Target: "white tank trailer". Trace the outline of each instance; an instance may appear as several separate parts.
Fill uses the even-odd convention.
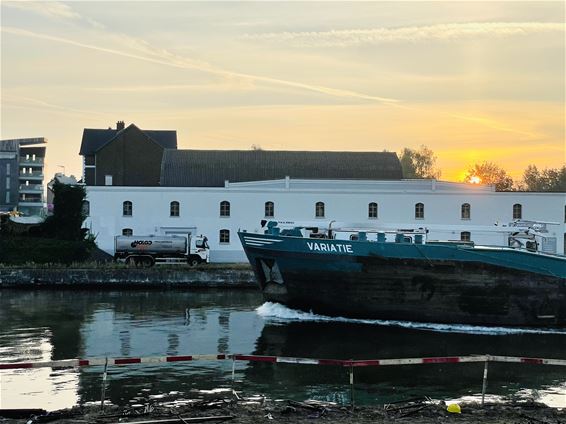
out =
[[[116,261],[139,266],[150,267],[157,264],[187,264],[193,266],[203,263],[209,263],[209,248],[206,236],[186,236],[174,235],[160,236],[151,235],[147,236],[115,236],[115,252],[114,257]]]

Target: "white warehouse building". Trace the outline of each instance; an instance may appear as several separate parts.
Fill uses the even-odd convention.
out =
[[[548,227],[553,246],[543,246],[548,250],[563,254],[566,241],[566,193],[495,192],[493,187],[431,180],[404,180],[400,163],[394,152],[338,152],[182,150],[177,149],[177,136],[174,130],[143,130],[132,124],[128,126],[119,120],[115,129],[84,129],[80,153],[83,157],[83,181],[86,185],[89,215],[85,224],[95,236],[99,247],[109,253],[114,254],[114,237],[118,235],[206,235],[209,241],[211,262],[245,261],[245,256],[237,235],[239,229],[251,231],[260,230],[261,219],[327,222],[331,220],[357,223],[373,227],[428,228],[430,239],[469,239],[477,243],[493,243],[493,232],[487,232],[481,227],[507,224],[516,219],[556,222]],[[498,244],[506,242],[501,232]]]
[[[225,183],[223,187],[146,187],[100,186],[86,187],[90,212],[85,225],[96,235],[99,248],[114,254],[114,236],[123,234],[144,235],[189,234],[202,234],[208,236],[212,262],[237,262],[246,260],[236,232],[240,229],[251,231],[260,230],[260,220],[265,219],[326,222],[330,220],[363,223],[373,227],[425,227],[429,229],[429,239],[455,239],[468,238],[477,243],[493,243],[493,233],[484,232],[485,226],[504,225],[516,219],[544,221],[558,223],[548,226],[550,236],[556,239],[555,252],[563,254],[566,241],[566,193],[495,192],[492,186],[422,180],[371,181],[367,180],[315,180],[287,178],[277,180]]]

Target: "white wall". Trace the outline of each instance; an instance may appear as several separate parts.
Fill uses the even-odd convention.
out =
[[[302,220],[315,220],[315,202],[325,202],[325,218],[339,221],[366,222],[376,225],[391,224],[442,227],[456,225],[463,227],[446,231],[430,230],[429,239],[460,239],[460,231],[470,231],[472,240],[478,243],[487,243],[491,240],[484,232],[474,231],[474,227],[512,222],[512,204],[521,203],[523,210],[523,219],[557,222],[561,225],[548,227],[557,239],[557,252],[564,253],[566,193],[544,193],[494,192],[490,187],[428,181],[312,181],[287,179],[273,182],[233,183],[220,188],[123,187],[111,186],[87,187],[87,197],[90,203],[90,216],[85,223],[97,237],[98,247],[112,254],[114,236],[121,234],[123,228],[131,228],[136,235],[164,234],[166,229],[180,232],[193,230],[208,237],[211,250],[211,260],[217,262],[246,261],[236,233],[238,229],[260,230],[260,220],[264,218],[264,205],[268,200],[275,203],[275,219]],[[231,217],[219,217],[219,205],[224,199],[231,203]],[[125,199],[133,202],[133,217],[122,217],[122,203]],[[418,202],[425,204],[425,219],[414,219],[414,205]],[[378,219],[368,219],[368,205],[371,201],[379,204]],[[471,219],[462,221],[460,213],[463,202],[471,204]],[[219,229],[230,229],[230,244],[219,244]],[[180,202],[180,217],[169,217],[170,201]]]

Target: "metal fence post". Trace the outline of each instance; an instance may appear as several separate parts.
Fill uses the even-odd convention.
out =
[[[232,358],[232,370],[231,375],[232,381],[232,385],[234,385],[235,381],[235,360],[233,355]]]
[[[483,378],[482,391],[482,395],[481,404],[483,407],[484,403],[485,395],[487,386],[488,368],[488,362],[489,358],[486,358],[484,365]]]
[[[351,398],[351,407],[353,410],[355,405],[354,386],[354,368],[352,363],[350,366],[350,370],[349,374],[350,378]]]
[[[105,362],[103,375],[101,391],[101,400],[100,409],[102,413],[104,409],[105,392],[107,378],[108,358],[108,357],[106,357]]]

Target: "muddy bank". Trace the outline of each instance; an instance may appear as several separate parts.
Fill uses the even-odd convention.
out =
[[[0,288],[57,288],[61,287],[94,288],[158,288],[162,287],[189,288],[256,288],[254,275],[250,268],[242,266],[226,267],[219,267],[202,265],[194,268],[186,267],[171,268],[155,267],[147,269],[133,268],[35,268],[0,268]]]
[[[511,424],[530,423],[561,424],[566,423],[566,411],[545,406],[534,402],[522,403],[487,404],[483,406],[476,403],[460,403],[461,413],[449,413],[444,402],[420,401],[404,402],[391,405],[368,407],[339,406],[331,403],[310,401],[301,402],[287,401],[270,401],[256,398],[221,399],[192,402],[188,405],[169,406],[153,405],[137,405],[124,409],[108,406],[101,412],[99,406],[92,406],[52,412],[48,415],[22,418],[0,418],[0,422],[8,424],[52,422],[59,424],[82,423],[138,423],[153,424],[201,422],[227,422],[235,424],[249,424],[262,422],[299,423],[310,423],[317,422],[329,424],[358,423],[362,424],[377,423],[443,423],[456,422],[466,424],[485,422],[492,424]]]

